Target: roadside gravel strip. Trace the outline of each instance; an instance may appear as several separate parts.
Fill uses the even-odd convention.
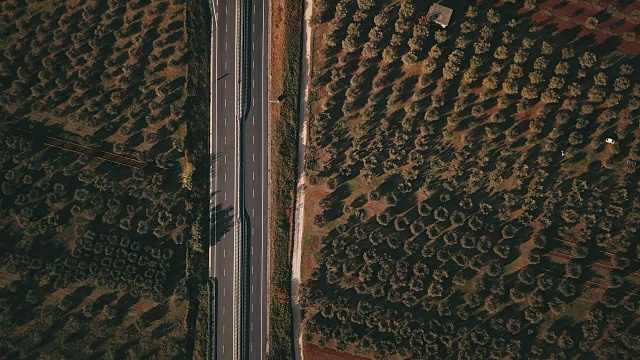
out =
[[[304,52],[302,58],[302,75],[300,93],[300,122],[298,152],[298,181],[296,195],[294,233],[291,288],[291,301],[293,317],[293,333],[295,360],[304,360],[302,341],[301,326],[301,313],[299,303],[299,288],[301,277],[301,260],[304,211],[304,203],[306,184],[305,159],[305,150],[307,143],[308,120],[307,113],[311,56],[311,27],[310,23],[312,14],[312,1],[304,0],[304,24],[302,32],[302,36],[304,45]]]

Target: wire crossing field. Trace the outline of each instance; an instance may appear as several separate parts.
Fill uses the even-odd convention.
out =
[[[307,196],[302,305],[305,309],[305,342],[378,358],[434,359],[439,358],[634,358],[640,353],[636,312],[640,299],[640,267],[637,230],[640,225],[639,174],[634,164],[640,157],[640,63],[631,50],[637,14],[634,2],[620,1],[585,17],[560,11],[563,7],[595,7],[578,1],[483,1],[473,7],[446,0],[440,4],[453,9],[453,17],[445,29],[426,16],[431,2],[410,1],[320,0],[314,2],[315,20],[313,85],[308,160],[309,185]],[[557,22],[572,14],[576,22],[562,27]]]
[[[0,350],[1,358],[36,358],[55,355],[61,358],[206,358],[207,311],[205,238],[203,230],[207,197],[206,140],[208,101],[207,79],[208,55],[202,54],[203,62],[193,55],[207,48],[208,36],[195,37],[193,27],[205,28],[207,2],[177,0],[141,1],[90,0],[86,1],[38,1],[8,0],[0,3],[0,212]]]

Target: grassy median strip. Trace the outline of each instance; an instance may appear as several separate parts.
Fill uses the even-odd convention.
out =
[[[271,259],[272,271],[270,279],[270,345],[268,359],[292,359],[293,353],[292,324],[290,302],[290,278],[291,274],[290,253],[290,241],[292,234],[292,212],[294,202],[297,170],[293,164],[297,164],[297,146],[299,103],[301,36],[303,13],[303,2],[290,0],[272,3],[273,9],[280,3],[288,19],[297,19],[297,21],[288,21],[284,27],[282,42],[272,44],[272,58],[283,58],[281,63],[283,76],[282,100],[279,106],[279,115],[273,118],[272,136],[271,179],[273,188],[270,213],[271,229]]]

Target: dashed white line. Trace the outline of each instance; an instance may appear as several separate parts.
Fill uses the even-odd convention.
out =
[[[227,138],[225,135],[224,139],[224,143],[226,146],[227,142]]]

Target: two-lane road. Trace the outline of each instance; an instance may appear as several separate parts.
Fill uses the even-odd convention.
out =
[[[249,267],[248,342],[249,360],[266,358],[267,338],[267,254],[268,178],[268,145],[267,141],[268,121],[268,22],[268,0],[251,0],[248,7],[249,28],[244,30],[249,32],[248,41],[249,58],[247,66],[249,74],[247,88],[249,109],[244,127],[245,131],[245,207],[249,220],[247,226],[248,237]]]
[[[215,327],[211,336],[217,359],[235,359],[239,350],[235,330],[238,325],[234,308],[238,304],[236,279],[238,270],[234,258],[237,254],[239,209],[238,204],[239,181],[238,166],[239,149],[238,137],[237,85],[236,58],[238,53],[237,40],[237,13],[236,2],[231,0],[211,0],[213,7],[211,57],[212,64],[211,85],[212,92],[211,115],[211,200],[212,248],[210,252],[210,277],[215,278],[216,288],[215,292],[214,319]]]

